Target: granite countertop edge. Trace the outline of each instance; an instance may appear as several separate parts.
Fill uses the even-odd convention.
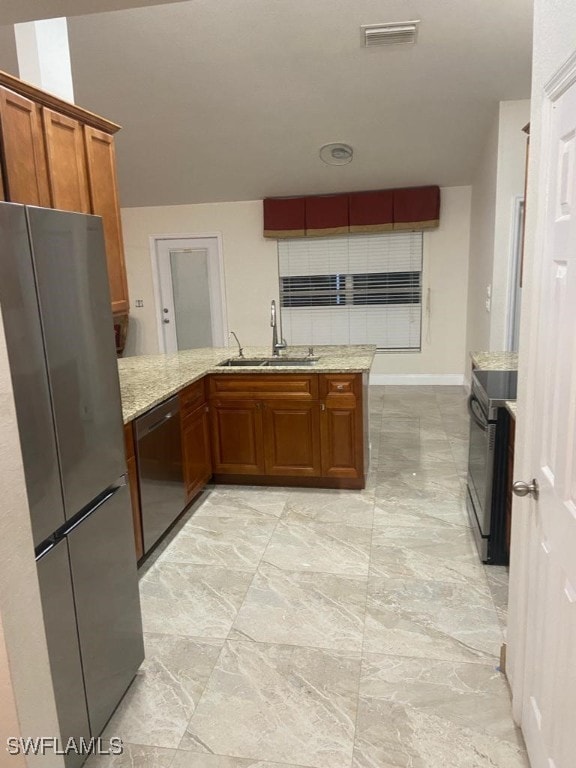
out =
[[[123,418],[124,425],[132,421],[189,385],[209,374],[233,375],[258,373],[263,375],[285,373],[362,373],[370,370],[377,348],[372,345],[351,345],[347,346],[326,346],[314,348],[314,357],[319,358],[314,366],[294,366],[269,367],[245,366],[228,368],[218,366],[224,361],[238,356],[235,348],[207,348],[180,352],[164,355],[150,355],[121,358],[118,362]],[[269,347],[249,347],[244,349],[244,358],[267,358],[271,357]],[[307,356],[308,348],[291,347],[281,356],[285,358]]]
[[[507,401],[505,402],[505,406],[507,410],[514,419],[516,420],[517,410],[517,401],[513,400],[515,401]]]
[[[486,351],[474,351],[469,353],[473,364],[480,370],[517,370],[518,366],[518,352],[496,351],[497,352]]]

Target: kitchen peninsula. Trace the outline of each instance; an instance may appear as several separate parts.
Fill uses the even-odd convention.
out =
[[[189,350],[167,355],[133,357],[119,360],[119,369],[128,466],[131,483],[137,555],[140,559],[211,477],[218,483],[363,489],[368,465],[368,375],[376,349],[373,345],[356,346],[324,346],[313,349],[293,347],[277,358],[273,358],[268,347],[248,347],[241,359],[234,350],[209,348]],[[181,491],[177,488],[175,502],[163,525],[158,524],[158,504],[146,503],[146,489],[168,483],[174,493],[174,475],[181,474]],[[157,456],[145,451],[142,440],[152,427],[162,425],[166,436],[155,440]]]

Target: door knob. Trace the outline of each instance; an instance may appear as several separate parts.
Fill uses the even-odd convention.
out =
[[[512,489],[515,495],[523,497],[531,494],[534,499],[538,499],[539,489],[538,483],[535,478],[529,483],[522,481],[517,481],[513,483]]]

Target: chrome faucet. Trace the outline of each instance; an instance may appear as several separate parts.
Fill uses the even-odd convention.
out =
[[[238,345],[239,351],[239,356],[240,358],[244,357],[243,353],[243,349],[240,344],[239,340],[235,332],[230,330],[229,335],[229,336],[233,336],[236,341]]]
[[[286,341],[282,338],[278,342],[278,336],[276,314],[276,305],[275,300],[272,300],[271,305],[271,317],[270,324],[273,329],[272,338],[272,356],[280,356],[280,349],[286,349],[287,345]]]

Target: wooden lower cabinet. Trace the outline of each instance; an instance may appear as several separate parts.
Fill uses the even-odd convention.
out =
[[[204,404],[182,419],[182,442],[184,477],[186,492],[186,503],[190,502],[204,487],[212,475],[208,410],[208,406]]]
[[[209,416],[205,393],[205,381],[202,379],[189,385],[179,393],[179,397],[181,421],[181,437],[183,470],[185,486],[185,504],[190,503],[194,497],[200,493],[212,475],[212,466]]]
[[[143,536],[138,477],[134,443],[133,424],[130,422],[124,426],[124,435],[128,477],[132,508],[136,557],[137,561],[142,558],[144,553]]]
[[[234,474],[259,475],[265,472],[263,440],[262,409],[260,401],[241,400],[211,401],[211,425],[213,468],[215,474]]]
[[[348,406],[344,404],[328,403],[322,413],[321,427],[322,461],[322,474],[327,477],[344,478],[361,478],[363,471],[362,460],[363,438],[361,413],[356,406]]]
[[[321,472],[320,429],[320,406],[317,402],[279,401],[274,400],[262,402],[264,416],[263,433],[265,473],[271,475],[306,477],[319,477]]]
[[[218,482],[240,482],[243,475],[263,484],[269,478],[277,483],[283,480],[292,485],[303,484],[332,487],[364,488],[364,442],[361,374],[271,375],[211,376],[210,391],[211,429],[214,473]]]

